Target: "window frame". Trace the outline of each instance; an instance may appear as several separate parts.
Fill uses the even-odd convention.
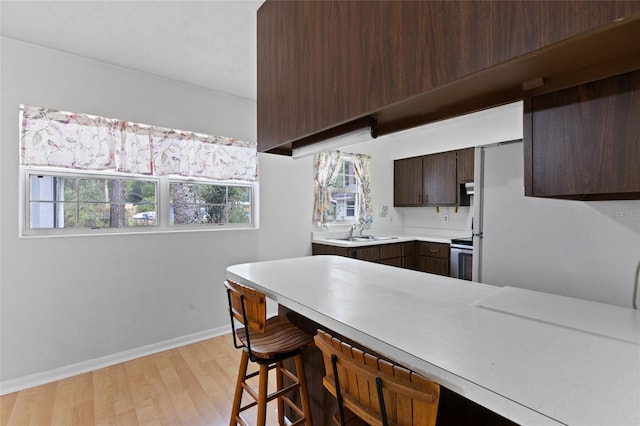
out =
[[[107,171],[70,170],[65,168],[28,166],[20,165],[19,207],[20,211],[19,238],[40,237],[114,235],[126,235],[156,233],[216,231],[235,229],[235,230],[258,229],[257,201],[258,181],[219,181],[202,178],[188,178],[173,175],[161,176],[156,176],[122,173]],[[31,175],[48,175],[75,178],[136,180],[156,182],[156,226],[138,226],[114,228],[30,228],[31,220],[31,196],[30,179]],[[172,182],[190,183],[214,185],[247,187],[250,189],[251,205],[250,223],[233,224],[225,223],[170,224],[169,189]]]
[[[191,229],[195,227],[202,227],[206,228],[215,227],[238,228],[244,228],[251,226],[255,223],[255,195],[254,186],[250,184],[242,184],[238,182],[222,182],[199,179],[189,179],[172,177],[168,177],[167,182],[168,190],[166,193],[167,197],[167,201],[166,205],[167,209],[167,224],[171,227],[183,227],[187,229]],[[203,223],[181,224],[171,224],[170,212],[171,204],[172,206],[170,191],[172,183],[196,184],[201,185],[223,186],[227,188],[227,195],[229,187],[233,187],[250,188],[250,223],[229,223],[228,221],[223,223]],[[228,199],[226,205],[228,207]]]
[[[334,216],[334,220],[327,222],[327,226],[335,226],[357,224],[358,222],[358,210],[360,201],[360,194],[358,189],[361,184],[360,179],[354,171],[353,175],[356,182],[356,189],[352,190],[346,190],[343,188],[337,189],[332,187],[330,190],[331,195],[333,199],[334,192],[346,192],[353,193],[355,197],[354,211],[354,215],[352,219],[340,220],[335,220],[335,214]],[[355,168],[354,162],[349,156],[345,155],[341,155],[340,160],[340,170],[343,168],[345,163],[351,163],[353,168]],[[340,171],[337,175],[340,176]]]

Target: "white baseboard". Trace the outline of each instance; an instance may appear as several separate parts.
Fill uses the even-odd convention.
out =
[[[0,381],[0,395],[3,395],[77,375],[114,365],[131,360],[189,344],[226,334],[230,332],[229,326],[223,326],[151,344],[109,355],[61,367],[46,371],[40,372],[10,380]]]

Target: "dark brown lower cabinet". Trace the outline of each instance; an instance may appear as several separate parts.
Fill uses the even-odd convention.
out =
[[[445,243],[421,242],[417,242],[418,252],[417,270],[424,272],[447,276],[449,275],[450,245]]]
[[[378,262],[380,259],[380,246],[366,246],[368,247],[350,248],[348,249],[349,257],[362,260],[374,262]]]
[[[411,269],[416,270],[416,242],[414,241],[408,242],[402,243],[402,267],[406,269]]]
[[[402,267],[403,262],[402,257],[402,243],[395,243],[391,244],[379,245],[380,255],[380,263],[391,266]]]
[[[410,242],[383,244],[370,246],[348,248],[316,243],[312,243],[312,255],[336,255],[368,261],[430,273],[449,276],[449,244],[443,243],[419,242]]]
[[[348,256],[348,248],[344,247],[340,247],[329,245],[313,243],[312,246],[312,255],[334,255],[346,257]]]
[[[360,247],[340,247],[329,245],[314,243],[312,245],[312,255],[334,255],[348,257],[361,260],[376,262],[380,260],[380,245]]]
[[[402,259],[401,257],[397,257],[395,258],[385,259],[381,259],[379,263],[391,266],[400,267],[404,267],[402,266],[403,264]]]
[[[424,272],[447,276],[449,273],[449,260],[447,259],[434,258],[430,257],[420,256],[419,261],[418,270]]]
[[[312,243],[312,255],[334,255],[354,258],[355,259],[381,263],[393,266],[403,266],[403,243],[398,243],[386,244],[358,247],[340,247],[316,243]]]

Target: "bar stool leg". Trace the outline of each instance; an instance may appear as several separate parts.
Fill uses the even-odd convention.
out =
[[[282,361],[278,361],[276,364],[276,391],[280,391],[284,386],[283,380],[282,365]],[[277,400],[278,424],[281,426],[285,425],[284,420],[284,401],[281,395]]]
[[[230,426],[237,426],[237,419],[239,415],[243,391],[242,385],[245,379],[249,360],[248,354],[244,351],[242,351],[241,359],[239,368],[234,397],[231,416],[230,421]]]
[[[260,364],[259,378],[258,399],[258,407],[257,426],[265,426],[266,420],[267,397],[268,388],[267,390],[268,378],[268,366],[265,364]]]
[[[302,353],[298,353],[295,357],[295,361],[297,377],[299,382],[299,388],[301,401],[303,410],[305,414],[305,422],[306,426],[312,426],[311,411],[310,402],[307,387],[302,356]]]

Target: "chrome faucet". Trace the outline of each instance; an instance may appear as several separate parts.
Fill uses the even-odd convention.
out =
[[[349,238],[353,238],[353,234],[356,229],[356,224],[353,224],[350,228],[348,236]]]

